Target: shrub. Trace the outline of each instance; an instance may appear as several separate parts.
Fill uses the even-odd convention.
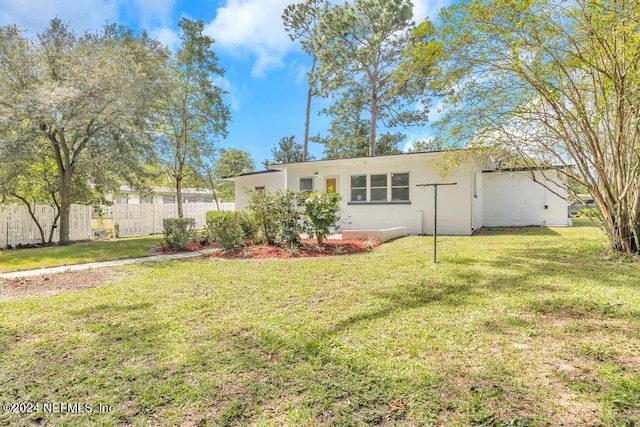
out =
[[[229,251],[234,250],[242,246],[243,241],[245,234],[242,224],[242,212],[224,211],[208,211],[206,217],[207,229],[209,240],[218,243],[224,250]]]
[[[277,204],[277,217],[276,221],[277,227],[277,234],[280,240],[289,246],[299,246],[300,242],[300,235],[304,230],[304,214],[301,209],[301,205],[305,195],[304,193],[297,193],[288,189],[284,192],[276,192]]]
[[[253,190],[249,192],[250,196],[248,208],[253,215],[257,226],[262,238],[267,244],[271,245],[275,244],[277,235],[276,231],[277,229],[277,216],[276,211],[277,201],[274,193],[270,193],[260,190]]]
[[[264,241],[270,245],[274,245],[276,242],[281,241],[289,245],[299,245],[300,237],[300,233],[304,231],[303,224],[303,214],[301,210],[301,204],[303,197],[303,193],[296,193],[290,190],[269,193],[264,191],[252,191],[249,203],[249,209],[253,214],[255,221]]]
[[[340,211],[339,202],[341,198],[339,194],[331,192],[312,192],[307,195],[304,201],[305,211],[307,219],[306,228],[309,233],[316,236],[318,245],[322,245],[323,238],[329,234],[340,218]]]
[[[167,218],[163,220],[163,227],[164,237],[167,245],[171,248],[178,251],[186,249],[188,244],[196,240],[195,221],[193,218]]]

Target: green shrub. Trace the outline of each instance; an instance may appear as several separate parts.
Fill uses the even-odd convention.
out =
[[[265,191],[257,190],[252,190],[250,194],[249,204],[248,208],[253,215],[260,234],[265,243],[271,245],[275,244],[277,235],[276,207],[277,203],[274,193],[269,193]]]
[[[276,192],[277,204],[277,217],[276,221],[278,238],[285,244],[289,246],[299,246],[301,233],[304,232],[304,214],[301,208],[302,203],[306,193],[298,193],[288,189],[283,192]]]
[[[260,190],[250,192],[251,196],[249,202],[249,209],[253,216],[258,229],[263,239],[267,244],[272,245],[278,242],[283,242],[289,245],[299,245],[300,233],[303,232],[303,214],[301,210],[301,205],[303,194],[294,192],[290,190],[282,191],[278,191],[271,193]]]
[[[243,241],[245,234],[242,223],[243,212],[225,211],[208,211],[206,217],[208,236],[210,240],[217,243],[226,251],[232,251],[242,246]]]
[[[306,224],[306,228],[309,233],[315,235],[317,239],[318,245],[322,245],[323,238],[330,234],[335,225],[340,220],[340,208],[339,203],[341,199],[339,193],[327,192],[310,192],[304,201],[305,212],[307,219]]]
[[[195,221],[193,218],[167,218],[163,220],[163,231],[165,240],[168,246],[173,249],[178,251],[186,249],[188,244],[196,240]]]

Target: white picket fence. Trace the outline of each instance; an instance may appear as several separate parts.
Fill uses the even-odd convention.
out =
[[[112,206],[113,214],[113,223],[119,237],[127,237],[154,234],[158,234],[163,232],[163,219],[168,218],[178,218],[177,204],[116,204]],[[201,229],[205,227],[206,223],[206,212],[218,210],[218,205],[215,203],[185,203],[183,206],[183,213],[185,218],[195,218],[196,228]],[[235,210],[235,203],[219,203],[220,210],[232,211]]]
[[[16,205],[6,206],[0,205],[0,248],[12,247],[20,245],[36,244],[41,243],[41,237],[37,226],[31,217],[26,206],[22,205]],[[70,220],[70,241],[85,240],[92,238],[91,219],[93,207],[81,205],[71,205]],[[48,239],[50,230],[55,216],[54,207],[42,205],[35,207],[35,216],[45,232],[45,239]],[[59,242],[59,229],[55,229],[53,242]]]

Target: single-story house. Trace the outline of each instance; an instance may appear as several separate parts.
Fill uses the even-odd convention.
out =
[[[456,184],[438,187],[438,234],[466,235],[483,226],[566,226],[570,224],[568,219],[566,186],[557,169],[551,168],[544,171],[518,170],[498,170],[490,159],[477,159],[471,150],[454,150],[451,151],[411,153],[269,165],[267,170],[242,174],[235,177],[236,210],[247,207],[249,197],[247,190],[335,191],[341,195],[342,218],[340,224],[341,230],[377,230],[404,227],[409,234],[433,234],[434,214],[434,187],[429,184]],[[531,179],[532,172],[540,184]]]

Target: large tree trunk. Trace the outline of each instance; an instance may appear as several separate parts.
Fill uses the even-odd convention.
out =
[[[70,216],[71,194],[71,187],[72,169],[69,168],[61,173],[62,182],[60,206],[60,229],[59,233],[60,235],[59,244],[66,245],[70,243]]]
[[[376,81],[374,76],[377,76],[377,65],[373,72],[370,76],[371,88],[371,119],[370,128],[369,151],[369,156],[376,156],[376,145],[377,127],[378,105],[378,94]]]
[[[176,177],[176,194],[177,202],[178,218],[182,218],[184,217],[183,210],[182,195],[181,197],[182,191],[182,178],[180,177]]]
[[[317,59],[315,55],[313,55],[311,69],[308,76],[308,86],[306,106],[305,125],[304,135],[303,150],[302,161],[307,162],[308,152],[309,131],[310,125],[310,117],[311,103],[313,92],[313,75],[315,71],[316,63]]]
[[[374,98],[374,101],[372,105],[371,114],[370,136],[369,143],[369,156],[376,156],[376,134],[377,130],[376,127],[377,123],[378,107],[377,102]]]

